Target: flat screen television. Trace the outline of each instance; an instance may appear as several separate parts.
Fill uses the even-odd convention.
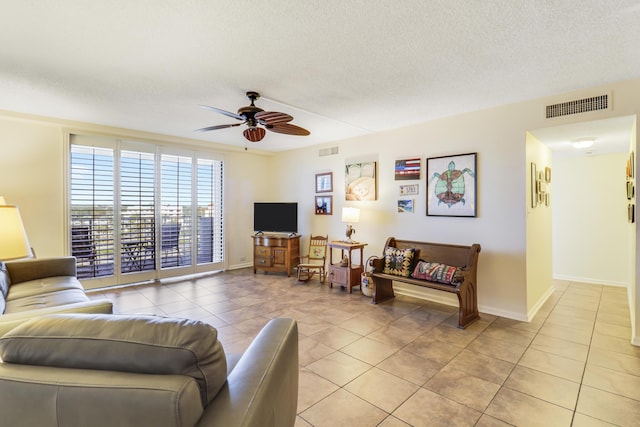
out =
[[[254,232],[272,232],[297,233],[298,226],[297,203],[278,203],[254,202]]]

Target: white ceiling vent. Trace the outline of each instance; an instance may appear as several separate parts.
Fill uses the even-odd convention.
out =
[[[335,155],[339,153],[339,150],[337,146],[333,147],[325,148],[319,150],[319,157],[327,156],[331,155]]]
[[[594,111],[610,109],[609,95],[607,94],[597,96],[549,105],[545,106],[545,116],[547,119]]]

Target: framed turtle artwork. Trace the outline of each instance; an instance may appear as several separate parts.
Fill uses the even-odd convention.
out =
[[[476,192],[477,188],[477,152],[457,155],[427,158],[426,172],[427,178],[427,216],[477,217],[477,210]]]

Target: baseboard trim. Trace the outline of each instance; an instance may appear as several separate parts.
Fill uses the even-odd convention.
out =
[[[553,294],[555,291],[555,289],[552,285],[542,296],[534,306],[529,311],[527,315],[528,321],[531,321],[537,314],[540,309]]]
[[[253,267],[253,263],[251,262],[245,262],[247,263],[237,264],[227,266],[226,270],[236,270],[246,268]]]
[[[628,287],[628,283],[616,281],[606,281],[601,279],[597,279],[585,277],[581,277],[560,275],[553,275],[553,279],[560,280],[576,282],[592,284],[609,286],[622,287]]]
[[[393,284],[394,292],[398,294],[416,298],[443,304],[450,306],[458,307],[458,301],[455,295],[439,291],[432,291],[427,288],[422,288],[406,284],[402,284],[398,282]],[[478,308],[480,312],[496,316],[508,318],[513,320],[529,322],[526,314],[508,311],[485,305],[479,304]]]

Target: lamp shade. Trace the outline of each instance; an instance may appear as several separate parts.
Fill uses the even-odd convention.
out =
[[[0,196],[0,205],[6,205],[6,201],[4,197],[2,196]]]
[[[0,205],[0,261],[10,260],[24,258],[32,256],[31,248],[21,219],[18,207],[9,205]]]
[[[343,207],[342,212],[342,222],[351,223],[358,223],[359,221],[360,210],[358,208],[348,207]]]

